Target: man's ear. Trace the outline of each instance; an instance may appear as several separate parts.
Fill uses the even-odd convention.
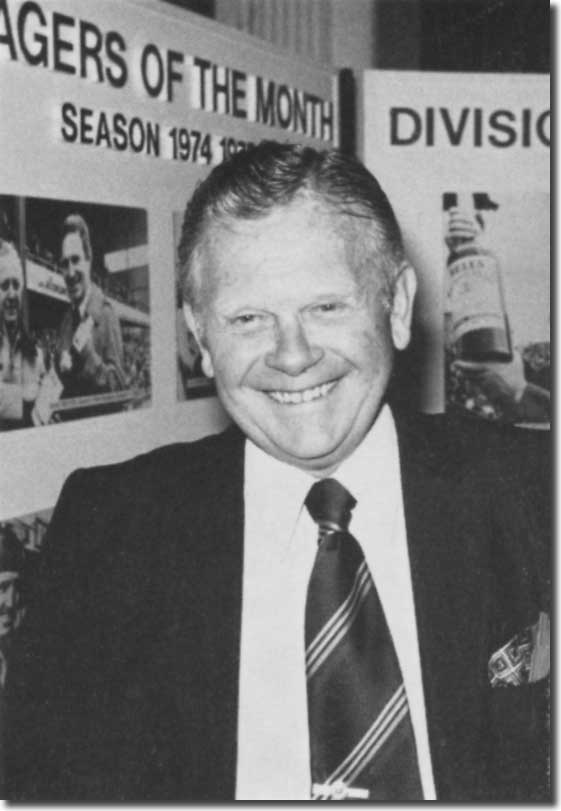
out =
[[[404,262],[400,267],[398,275],[393,286],[393,299],[390,314],[390,322],[392,338],[395,347],[399,350],[405,349],[409,343],[411,335],[411,325],[413,310],[413,306],[417,285],[416,273],[413,268],[408,262]]]
[[[183,302],[183,312],[188,328],[194,336],[201,353],[201,363],[202,369],[206,377],[210,378],[214,378],[214,370],[210,354],[203,339],[203,331],[199,321],[192,308],[187,302]]]

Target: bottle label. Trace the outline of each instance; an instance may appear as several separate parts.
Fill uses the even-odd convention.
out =
[[[457,341],[465,334],[474,330],[485,328],[505,329],[504,315],[496,260],[491,254],[470,252],[470,254],[459,257],[451,261],[448,266],[449,275],[448,308],[450,315],[450,338],[453,343]]]

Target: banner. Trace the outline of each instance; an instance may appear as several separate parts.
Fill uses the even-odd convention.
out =
[[[200,368],[200,360],[182,317],[176,279],[177,244],[184,208],[196,184],[225,157],[263,139],[299,141],[321,148],[337,143],[337,101],[332,73],[276,50],[274,46],[165,3],[101,0],[0,0],[0,95],[2,99],[0,215],[0,446],[0,518],[26,514],[54,503],[66,475],[76,467],[114,462],[168,442],[193,439],[224,427],[228,420]]]
[[[415,355],[414,370],[421,370],[420,408],[431,413],[454,407],[486,419],[512,422],[529,427],[547,427],[550,417],[550,261],[549,257],[550,161],[549,77],[540,75],[481,74],[366,71],[363,79],[362,157],[388,194],[402,227],[408,255],[418,273],[419,286],[415,330],[421,354]]]

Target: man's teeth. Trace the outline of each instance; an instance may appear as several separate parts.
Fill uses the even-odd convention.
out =
[[[285,404],[298,404],[310,402],[325,396],[335,385],[334,381],[312,388],[300,391],[272,391],[268,392],[269,396],[277,402]]]

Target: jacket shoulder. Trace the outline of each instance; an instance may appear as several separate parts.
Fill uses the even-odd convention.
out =
[[[234,463],[243,450],[243,436],[233,429],[228,429],[222,433],[209,435],[195,441],[169,444],[120,462],[111,464],[79,469],[69,476],[66,484],[72,486],[93,487],[94,492],[107,490],[115,495],[131,488],[138,492],[147,486],[154,495],[165,491],[173,480],[180,479],[186,483],[195,481],[202,485],[205,477],[222,475],[230,463]]]
[[[395,416],[402,447],[443,475],[455,477],[469,471],[477,471],[486,478],[489,473],[501,471],[501,477],[509,479],[519,476],[523,482],[530,482],[534,476],[541,486],[546,486],[550,472],[551,450],[549,432],[528,430],[514,426],[495,423],[456,413],[434,414],[414,414],[399,412]]]

